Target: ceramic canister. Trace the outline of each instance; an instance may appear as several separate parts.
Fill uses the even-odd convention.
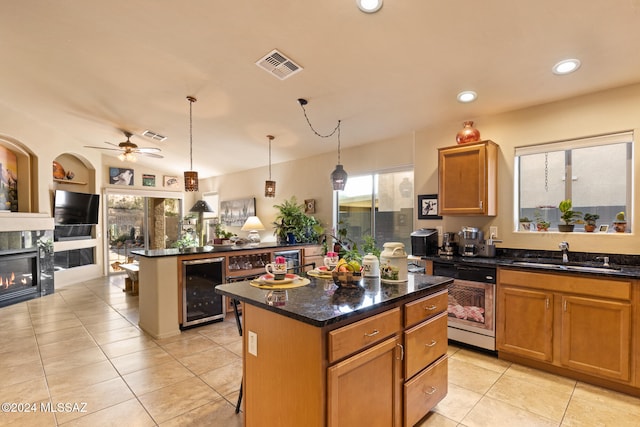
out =
[[[379,262],[377,257],[370,252],[362,258],[363,277],[379,277],[380,270],[379,266]]]
[[[400,242],[388,242],[383,244],[383,250],[380,255],[380,274],[381,280],[398,281],[408,281],[408,275],[407,254],[404,248],[404,244]]]

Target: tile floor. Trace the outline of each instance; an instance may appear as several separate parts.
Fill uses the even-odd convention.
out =
[[[119,276],[78,283],[61,288],[53,295],[0,309],[0,401],[21,404],[22,412],[0,412],[0,425],[31,426],[242,426],[243,416],[234,412],[241,376],[241,355],[242,343],[231,314],[225,321],[189,330],[176,337],[160,340],[152,339],[137,328],[138,299],[122,292],[124,278]],[[449,394],[419,426],[640,426],[640,399],[498,360],[488,355],[449,346]],[[57,411],[42,411],[48,407]]]

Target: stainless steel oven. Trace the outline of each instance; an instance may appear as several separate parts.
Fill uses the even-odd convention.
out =
[[[433,275],[452,277],[455,281],[448,287],[448,339],[490,350],[495,351],[495,329],[496,268],[491,266],[479,266],[456,263],[445,263],[433,261]]]

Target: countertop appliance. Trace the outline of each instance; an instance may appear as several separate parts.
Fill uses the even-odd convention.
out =
[[[495,338],[496,327],[495,322],[496,276],[496,268],[492,266],[474,266],[453,262],[433,261],[433,275],[455,278],[453,283],[448,286],[448,339],[493,351],[496,349]]]
[[[438,254],[438,233],[436,229],[432,229],[422,228],[411,233],[411,242],[412,250],[411,254],[418,257],[423,256],[430,256]]]
[[[477,228],[473,227],[463,227],[459,233],[460,240],[459,247],[459,254],[463,256],[477,256],[478,254],[477,250],[479,245],[482,243],[484,239],[483,232]]]

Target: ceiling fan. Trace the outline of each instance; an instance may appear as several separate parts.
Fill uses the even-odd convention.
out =
[[[118,156],[119,159],[123,161],[128,161],[135,162],[137,159],[137,155],[139,155],[156,158],[164,158],[156,152],[162,151],[158,148],[150,147],[141,147],[130,141],[130,137],[134,135],[129,132],[123,131],[124,134],[128,140],[116,144],[109,142],[104,142],[116,148],[92,146],[84,146],[87,148],[91,148],[104,150],[117,151],[121,152]]]

